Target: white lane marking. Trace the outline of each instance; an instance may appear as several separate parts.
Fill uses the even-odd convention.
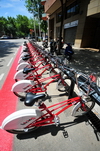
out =
[[[7,65],[8,67],[10,65],[13,59],[13,57],[12,57]]]
[[[4,75],[4,74],[3,72],[0,76],[0,81],[1,81]]]

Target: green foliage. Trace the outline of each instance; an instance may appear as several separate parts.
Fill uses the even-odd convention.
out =
[[[42,15],[44,12],[44,7],[45,6],[41,5],[41,0],[25,0],[25,4],[27,5],[25,5],[28,11],[33,14],[34,17],[38,19],[36,20],[39,20],[41,29],[41,31],[46,33],[47,31],[47,21],[42,20],[41,17],[42,19]]]
[[[47,31],[47,21],[42,20],[41,23],[41,30],[46,33]]]
[[[19,37],[19,35],[24,36],[25,36],[29,33],[29,29],[28,24],[29,26],[29,20],[26,16],[18,15],[17,14],[16,23],[16,27],[18,35]],[[19,30],[19,34],[18,32]]]
[[[0,27],[1,33],[4,33],[5,34],[6,27],[7,21],[7,19],[3,17],[0,17]]]
[[[2,36],[4,34],[10,36],[12,35],[14,37],[24,37],[26,36],[30,33],[30,29],[34,29],[33,22],[34,22],[32,18],[29,19],[25,16],[19,15],[18,14],[16,18],[11,17],[3,18],[5,17],[0,17],[0,36]],[[38,30],[38,23],[36,23],[36,27]]]
[[[8,17],[7,20],[5,33],[6,31],[7,35],[12,36],[10,35],[16,36],[15,32],[16,30],[16,23],[15,25],[16,19],[12,17]]]
[[[25,4],[27,5],[25,5],[27,9],[29,12],[34,14],[34,17],[36,17],[41,20],[42,14],[44,11],[43,5],[41,5],[41,0],[25,0]]]
[[[47,21],[45,21],[41,20],[42,14],[44,11],[44,9],[40,2],[42,1],[40,0],[25,0],[26,8],[27,8],[29,12],[33,14],[33,18],[27,18],[27,16],[17,15],[17,17],[15,18],[11,17],[3,18],[5,17],[0,17],[0,36],[2,36],[4,34],[10,36],[12,35],[14,37],[24,37],[28,35],[29,35],[30,31],[30,29],[33,29],[34,31],[34,23],[35,21],[35,26],[37,34],[39,31],[39,25],[40,23],[41,31],[46,33],[47,31]]]

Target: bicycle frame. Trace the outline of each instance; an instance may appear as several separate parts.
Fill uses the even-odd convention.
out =
[[[43,103],[39,106],[39,110],[40,108],[42,113],[44,112],[42,111],[46,111],[46,113],[42,115],[42,116],[37,119],[32,123],[26,126],[25,129],[36,126],[37,127],[43,126],[47,125],[54,124],[58,125],[59,123],[59,119],[58,115],[59,115],[67,109],[76,104],[79,102],[80,102],[82,107],[85,109],[85,106],[82,102],[82,101],[81,97],[74,97],[76,98],[69,99],[55,104],[48,107]],[[32,120],[32,118],[25,122],[25,123],[27,122],[28,124],[28,121]],[[53,112],[54,112],[56,111],[56,112],[54,115]],[[57,111],[58,110],[60,111]]]
[[[31,64],[31,62],[24,61],[19,64],[18,65],[16,69],[18,72],[21,68],[22,69],[26,67],[32,68],[30,67],[38,68],[42,65],[44,64],[42,63],[46,63],[46,62],[45,58],[40,59],[42,60],[38,60],[33,63],[35,64]],[[37,63],[37,67],[36,65]]]
[[[64,81],[61,76],[62,75],[59,74],[55,75],[41,79],[37,79],[35,82],[34,80],[35,84],[28,88],[28,86],[24,88],[24,90],[27,89],[26,93],[27,92],[31,92],[35,93],[46,92],[47,90],[47,86],[48,86],[52,83],[59,79],[61,79],[63,84],[64,85],[65,85]],[[55,78],[45,84],[43,86],[43,82],[44,82],[48,80],[52,78]],[[34,89],[34,87],[35,87],[35,88]]]
[[[39,68],[37,66],[36,69],[34,70],[31,73],[33,73],[33,74],[31,74],[32,75],[31,78],[35,75],[36,77],[40,79],[39,77],[41,77],[43,75],[43,73],[45,73],[47,70],[52,69],[54,71],[55,74],[57,74],[56,71],[54,69],[51,64],[48,64],[43,66]],[[40,71],[42,69],[44,70],[40,73],[37,72]],[[35,73],[35,74],[34,74]]]
[[[30,56],[30,58],[29,58],[24,62],[27,62],[31,64],[31,65],[35,65],[38,61],[46,60],[45,59],[42,55],[34,54],[34,56]],[[22,61],[23,62],[25,61],[21,58],[25,56],[21,56],[21,57],[18,62],[19,65]]]
[[[55,70],[51,64],[47,64],[43,66],[38,68],[38,67],[35,67],[35,69],[27,73],[23,73],[25,71],[22,69],[16,72],[16,74],[14,75],[14,78],[17,81],[18,79],[20,80],[20,79],[33,80],[35,75],[37,79],[40,79],[42,76],[47,70],[52,69],[53,72],[56,74],[58,73]],[[42,69],[42,72],[41,69]],[[39,71],[40,71],[40,72]],[[39,73],[38,73],[39,72]]]

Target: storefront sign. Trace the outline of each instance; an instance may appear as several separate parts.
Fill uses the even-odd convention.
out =
[[[64,29],[72,27],[78,26],[78,20],[71,22],[64,25]]]

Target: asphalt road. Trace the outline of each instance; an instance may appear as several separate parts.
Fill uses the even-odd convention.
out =
[[[13,148],[12,150],[15,151],[62,151],[99,151],[100,149],[100,136],[99,132],[97,132],[86,116],[77,118],[71,116],[71,112],[72,108],[70,108],[64,112],[60,115],[60,126],[56,127],[57,126],[53,125],[42,127],[33,132],[27,134],[19,135],[14,135]],[[0,47],[3,46],[0,49],[0,75],[4,74],[0,83],[2,86],[4,79],[5,81],[6,73],[8,72],[12,62],[11,60],[11,63],[8,62],[12,59],[11,58],[16,56],[15,52],[16,52],[18,48],[25,40],[9,40],[5,41],[0,41]],[[65,94],[56,90],[56,82],[48,86],[48,93],[51,98],[46,100],[46,104],[49,105],[68,99],[67,94]],[[33,108],[31,107],[26,107],[23,102],[19,100],[18,104],[17,109],[18,110],[25,108]],[[9,66],[7,69],[7,64],[10,64]],[[44,75],[48,77],[48,74]],[[14,134],[10,134],[8,135],[12,135]]]
[[[22,43],[26,40],[24,39],[11,39],[7,40],[0,40],[0,90],[4,82],[8,72],[15,57],[17,52],[17,48],[18,49],[21,44],[22,46]]]

